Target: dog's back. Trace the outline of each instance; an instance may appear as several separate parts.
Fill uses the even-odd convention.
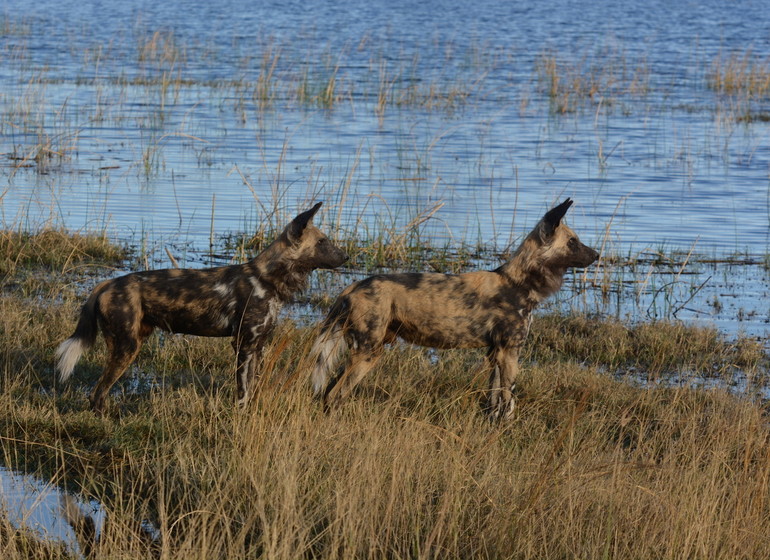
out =
[[[410,343],[437,348],[475,348],[489,345],[489,332],[499,325],[520,322],[523,314],[529,311],[525,290],[508,282],[500,273],[492,271],[479,271],[455,275],[435,273],[409,273],[372,276],[348,287],[338,298],[339,304],[330,312],[330,316],[339,315],[334,321],[344,323],[348,336],[360,346],[393,339],[397,336]]]

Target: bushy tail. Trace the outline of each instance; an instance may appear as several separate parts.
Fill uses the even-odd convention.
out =
[[[80,356],[95,343],[98,328],[97,323],[97,309],[98,297],[107,286],[110,281],[104,281],[96,287],[82,308],[75,331],[72,336],[61,343],[56,351],[57,368],[59,372],[59,381],[64,382],[69,379]]]
[[[330,382],[330,373],[335,367],[342,353],[348,348],[343,329],[337,323],[333,323],[324,327],[318,338],[317,338],[311,351],[311,355],[314,359],[315,363],[311,378],[313,388],[314,396],[318,397],[324,395]]]

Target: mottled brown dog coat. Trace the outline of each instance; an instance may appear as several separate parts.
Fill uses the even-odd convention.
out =
[[[83,307],[74,334],[58,346],[57,353],[60,381],[68,379],[82,353],[94,344],[98,330],[102,331],[109,353],[108,363],[90,397],[91,407],[96,412],[103,412],[107,393],[136,357],[143,342],[155,328],[176,333],[233,338],[232,344],[237,356],[237,387],[239,403],[244,404],[250,397],[263,344],[272,330],[279,311],[295,292],[305,286],[309,275],[314,269],[337,267],[347,260],[348,256],[310,222],[320,206],[320,201],[311,209],[298,215],[274,242],[253,260],[243,264],[204,269],[172,269],[138,272],[102,282],[95,288]]]
[[[586,267],[598,259],[598,253],[581,242],[573,231],[560,221],[573,202],[567,199],[544,216],[515,252],[511,260],[495,270],[452,275],[433,273],[412,273],[376,275],[352,284],[343,291],[332,307],[322,326],[322,331],[313,348],[315,363],[312,378],[315,395],[323,397],[327,408],[337,407],[374,365],[385,343],[393,342],[397,337],[414,344],[438,348],[487,348],[491,369],[488,394],[489,412],[495,418],[509,416],[514,408],[513,390],[518,368],[519,351],[528,333],[532,311],[545,298],[559,290],[566,270],[571,267]],[[342,353],[349,349],[350,355],[345,367],[332,379],[330,375]]]

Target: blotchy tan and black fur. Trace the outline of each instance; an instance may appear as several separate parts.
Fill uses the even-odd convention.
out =
[[[298,215],[274,242],[255,258],[244,264],[204,269],[172,269],[138,272],[102,282],[94,290],[83,307],[74,334],[57,348],[59,380],[67,381],[82,353],[94,344],[98,329],[102,331],[109,353],[108,363],[90,397],[92,410],[103,413],[108,392],[136,357],[143,342],[155,328],[176,333],[233,338],[232,344],[237,356],[237,391],[239,404],[245,403],[250,397],[263,344],[272,330],[279,311],[295,292],[305,286],[309,275],[314,269],[340,267],[348,258],[344,251],[333,244],[311,221],[320,206],[320,201],[313,208]]]
[[[321,333],[313,348],[315,362],[312,379],[315,395],[323,397],[326,407],[337,407],[374,365],[385,344],[400,338],[410,343],[437,348],[487,348],[491,369],[488,393],[489,412],[495,418],[507,417],[512,413],[514,404],[513,393],[520,349],[528,333],[532,311],[543,300],[560,289],[566,270],[571,267],[586,267],[598,259],[598,252],[583,244],[574,232],[561,221],[573,201],[567,199],[544,216],[515,252],[511,260],[494,270],[452,275],[433,273],[409,273],[372,276],[348,286],[336,300],[324,322]],[[330,374],[343,352],[349,349],[350,356],[345,366],[333,379]]]

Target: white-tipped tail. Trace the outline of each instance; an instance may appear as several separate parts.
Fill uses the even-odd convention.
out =
[[[344,337],[342,329],[334,327],[329,330],[323,332],[315,342],[310,354],[315,358],[315,365],[311,377],[313,388],[314,396],[319,396],[324,394],[329,383],[329,372],[335,367],[340,356],[347,348],[347,344]]]
[[[71,376],[75,366],[80,357],[87,348],[86,344],[80,338],[70,337],[60,344],[56,351],[57,367],[59,374],[59,381],[66,382]]]

